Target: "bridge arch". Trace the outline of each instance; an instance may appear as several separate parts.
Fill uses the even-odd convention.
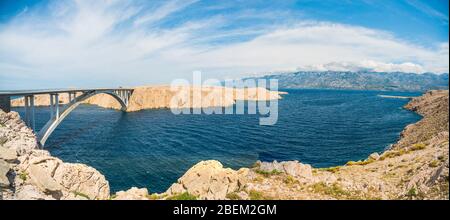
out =
[[[84,101],[93,96],[99,94],[107,94],[113,97],[117,101],[118,101],[121,106],[121,111],[126,111],[128,102],[128,95],[124,95],[122,96],[116,93],[115,90],[106,91],[104,90],[93,90],[91,91],[83,92],[83,94],[75,98],[68,103],[61,113],[58,113],[49,120],[37,134],[38,141],[42,147],[44,146],[46,141],[60,123],[77,107]]]

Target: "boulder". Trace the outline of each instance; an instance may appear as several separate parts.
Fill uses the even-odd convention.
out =
[[[54,200],[54,198],[52,196],[44,194],[44,193],[39,190],[36,186],[32,185],[25,185],[17,189],[15,194],[15,198],[13,199],[22,200]]]
[[[17,159],[17,152],[15,150],[0,146],[0,159],[2,159],[8,162],[15,162]]]
[[[248,174],[249,170],[245,168],[236,171],[229,168],[223,168],[223,166],[220,162],[213,160],[206,161],[202,161],[192,167],[174,184],[165,192],[169,195],[174,195],[187,192],[202,199],[225,199],[227,194],[237,191],[243,187],[246,181],[246,175]]]
[[[259,170],[266,172],[271,172],[276,171],[285,173],[294,177],[299,178],[311,179],[312,177],[312,168],[310,165],[306,164],[299,163],[298,161],[291,161],[279,162],[275,161],[271,162],[264,162],[258,161],[257,164]]]
[[[10,165],[3,160],[0,159],[0,188],[5,188],[9,187],[10,183],[7,175],[10,170]]]
[[[56,199],[109,199],[109,184],[103,175],[93,168],[82,164],[65,163],[57,158],[47,155],[39,150],[36,152],[31,152],[29,156],[21,157],[20,169],[29,176],[29,180],[27,182],[37,187],[43,194],[51,195]]]
[[[53,179],[52,174],[53,170],[56,168],[57,164],[56,163],[50,164],[52,163],[48,163],[43,166],[39,164],[31,164],[27,172],[35,186],[37,186],[42,192],[50,194],[54,193],[59,194],[61,193],[62,187]]]
[[[373,152],[375,153],[370,154],[368,158],[369,159],[373,160],[377,160],[381,157],[380,156],[377,152]]]

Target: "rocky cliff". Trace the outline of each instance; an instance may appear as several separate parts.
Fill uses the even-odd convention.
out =
[[[236,88],[227,89],[223,87],[214,86],[206,87],[202,87],[182,86],[178,87],[176,91],[172,91],[170,86],[143,86],[141,87],[135,87],[132,95],[130,99],[127,111],[137,111],[145,109],[170,108],[172,106],[176,108],[228,107],[234,104],[236,100],[267,100],[280,99],[282,92],[268,90],[264,88],[244,88],[240,89]],[[112,97],[106,94],[98,94],[85,101],[85,103],[97,105],[105,108],[120,109],[121,107],[119,103]],[[35,95],[35,106],[48,106],[50,102],[48,95]],[[181,93],[186,93],[188,98],[186,102],[170,103],[174,96]],[[11,101],[12,107],[24,106],[24,98],[20,98]],[[60,104],[64,104],[68,103],[68,94],[61,93],[60,98]],[[200,94],[201,102],[194,102],[194,94]]]
[[[423,119],[416,123],[405,128],[398,143],[380,155],[376,153],[371,154],[367,159],[359,161],[349,161],[346,165],[326,168],[315,168],[297,161],[276,162],[258,162],[251,168],[242,168],[238,170],[223,167],[221,163],[213,160],[200,162],[190,169],[163,194],[149,193],[147,189],[133,188],[110,195],[108,182],[98,171],[85,165],[66,163],[52,156],[46,151],[37,149],[36,140],[33,133],[26,127],[17,114],[0,112],[0,183],[2,199],[135,199],[144,200],[167,199],[333,199],[449,199],[449,151],[448,108],[449,91],[431,91],[411,101],[405,107],[422,115]]]
[[[0,199],[97,199],[108,199],[110,192],[108,182],[103,175],[93,168],[82,164],[66,163],[57,158],[51,156],[48,151],[39,149],[34,133],[27,127],[16,112],[6,113],[0,110]]]

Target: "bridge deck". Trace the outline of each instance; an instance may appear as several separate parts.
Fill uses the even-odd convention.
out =
[[[120,87],[118,88],[88,88],[80,89],[82,88],[74,89],[54,89],[34,90],[25,90],[5,91],[0,91],[0,96],[18,96],[37,95],[41,94],[62,93],[72,93],[77,92],[94,91],[98,91],[125,90],[133,90],[133,88],[128,88]]]

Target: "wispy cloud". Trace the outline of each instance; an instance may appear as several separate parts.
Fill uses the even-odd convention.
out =
[[[418,10],[428,15],[429,16],[439,19],[443,22],[447,24],[448,24],[448,15],[446,15],[443,13],[431,7],[416,0],[407,0],[406,2]]]
[[[190,77],[192,70],[202,70],[207,76],[222,78],[237,77],[250,73],[303,68],[317,69],[330,68],[352,68],[356,65],[377,71],[440,72],[448,72],[449,66],[448,42],[437,43],[434,47],[426,47],[410,43],[387,32],[363,27],[326,22],[290,20],[281,25],[261,24],[253,24],[245,26],[235,25],[238,19],[252,18],[257,12],[248,11],[238,17],[227,14],[215,14],[210,16],[186,18],[174,25],[165,26],[156,23],[167,21],[190,6],[199,4],[195,1],[166,1],[150,6],[138,2],[120,1],[66,1],[57,1],[44,9],[30,9],[0,27],[0,89],[12,88],[80,86],[138,85],[148,83],[169,83],[173,78]],[[23,82],[11,84],[16,81]],[[261,13],[258,18],[265,14]]]
[[[133,23],[137,26],[145,24],[148,25],[161,20],[171,14],[181,10],[186,7],[196,2],[198,2],[198,0],[175,0],[171,1],[167,1],[161,6],[152,11],[151,11],[143,16],[137,18]]]

